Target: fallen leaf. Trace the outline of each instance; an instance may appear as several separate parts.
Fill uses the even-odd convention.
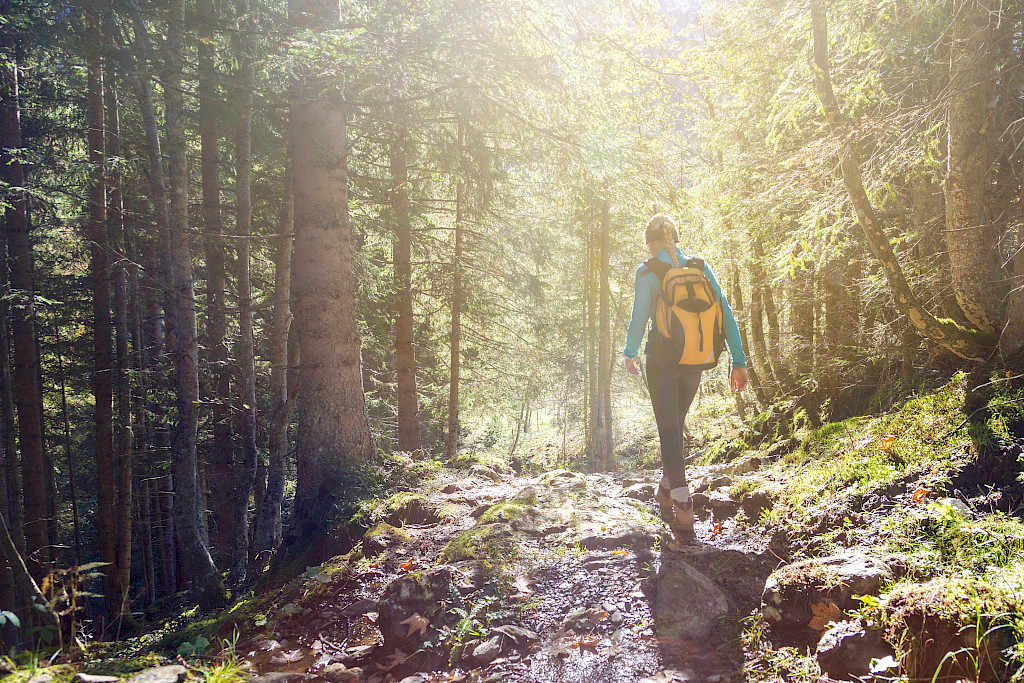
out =
[[[596,650],[597,647],[601,640],[601,636],[597,635],[588,635],[580,638],[578,642],[581,651],[585,649]]]
[[[613,554],[620,555],[628,555],[628,551],[622,550],[613,550]]]
[[[888,433],[884,435],[884,436],[880,444],[879,443],[879,448],[884,451],[890,451],[893,445],[894,441],[896,437],[894,434]]]
[[[912,501],[915,503],[919,503],[924,500],[927,495],[932,492],[930,491],[932,490],[921,487],[916,490],[912,496]]]
[[[410,571],[414,567],[416,563],[415,558],[411,558],[403,564],[401,564],[399,568],[403,571]]]
[[[298,661],[303,659],[304,655],[299,649],[285,652],[274,656],[270,659],[270,664],[286,664]]]
[[[828,623],[842,620],[842,612],[834,602],[826,602],[812,603],[811,608],[813,616],[808,625],[811,628],[817,631],[823,631]]]
[[[608,529],[608,527],[606,526],[601,526],[601,531],[607,531]]]
[[[608,612],[604,610],[596,608],[590,608],[583,614],[591,623],[596,625],[606,618],[608,614]]]
[[[383,671],[388,671],[404,663],[409,658],[400,648],[396,650],[386,658],[386,664],[378,665]]]
[[[711,535],[713,536],[721,534],[723,530],[724,522],[720,521],[714,524],[711,530]]]
[[[401,625],[405,625],[408,627],[407,638],[419,631],[421,635],[426,635],[426,630],[429,625],[429,621],[418,613],[413,613],[415,614],[398,623]]]

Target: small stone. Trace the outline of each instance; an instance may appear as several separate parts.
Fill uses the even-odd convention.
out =
[[[413,674],[402,679],[397,683],[423,683],[427,680],[423,675],[419,674]]]
[[[515,645],[522,647],[532,642],[539,640],[539,635],[535,632],[519,626],[513,625],[503,625],[495,628],[491,631],[503,635],[507,637],[515,643]]]
[[[831,678],[843,680],[857,680],[870,675],[871,660],[894,656],[895,652],[891,646],[884,641],[880,632],[865,630],[860,623],[852,621],[844,621],[832,627],[823,634],[817,645],[816,658],[822,671]]]
[[[651,483],[636,483],[626,488],[625,488],[622,495],[625,497],[641,501],[653,499],[655,493],[656,485]]]
[[[481,665],[487,665],[497,658],[501,651],[501,635],[496,634],[488,638],[478,645],[473,651],[473,658]]]
[[[563,623],[568,624],[574,622],[583,617],[586,611],[585,607],[577,607],[568,613],[563,620]]]
[[[730,518],[736,514],[739,508],[739,503],[722,490],[714,490],[710,495],[709,505],[715,518],[719,520]]]
[[[35,674],[35,675],[28,679],[27,683],[51,683],[53,679],[52,675],[46,672]]]
[[[616,625],[620,624],[623,620],[623,616],[621,612],[616,609],[609,615],[609,619],[611,623]]]
[[[364,600],[359,600],[347,606],[341,610],[341,614],[345,616],[356,616],[378,611],[379,606],[377,601],[373,600],[363,599]]]
[[[500,475],[492,468],[488,466],[480,464],[475,464],[470,469],[470,476],[476,476],[494,481],[500,480]]]
[[[442,488],[441,492],[445,494],[451,494],[456,493],[462,491],[462,487],[456,483],[449,483]]]
[[[331,683],[353,683],[361,679],[362,673],[362,669],[358,667],[349,668],[340,663],[333,663],[324,668],[320,673],[320,677]]]
[[[95,675],[83,673],[77,673],[74,680],[83,683],[113,683],[119,680],[119,677],[115,676]]]
[[[156,667],[144,670],[136,674],[130,679],[131,683],[179,683],[187,677],[188,671],[185,666],[179,665],[166,666]]]
[[[246,683],[303,683],[314,678],[311,675],[302,673],[274,672],[269,672],[252,678]]]
[[[722,475],[712,479],[708,487],[709,492],[722,488],[728,487],[733,484],[733,479],[727,475]]]

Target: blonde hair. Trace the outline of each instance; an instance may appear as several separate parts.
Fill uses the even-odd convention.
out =
[[[675,245],[678,241],[678,229],[675,220],[669,215],[662,213],[658,213],[651,218],[646,227],[644,233],[646,242],[663,241],[668,244],[671,259],[674,267],[679,267],[678,258],[676,254]]]

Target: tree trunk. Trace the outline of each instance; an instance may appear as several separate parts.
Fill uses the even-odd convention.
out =
[[[1000,356],[1005,360],[1009,360],[1024,350],[1024,222],[1019,222],[1016,229],[1017,237],[1017,250],[1013,260],[1013,275],[1011,281],[1012,288],[1008,297],[1007,314],[1007,321],[1000,336],[999,345]],[[1024,174],[1022,174],[1019,199],[1019,206],[1024,207]]]
[[[0,240],[0,431],[0,442],[4,464],[4,477],[0,485],[4,490],[6,497],[6,507],[2,510],[10,521],[14,542],[20,553],[24,554],[25,550],[23,495],[20,459],[17,448],[15,408],[10,358],[11,340],[8,324],[9,314],[8,300],[11,293],[9,285],[8,269],[4,264],[8,263],[6,240]]]
[[[999,266],[998,235],[986,213],[986,187],[989,183],[990,139],[987,130],[994,95],[995,71],[995,47],[992,43],[992,28],[1000,19],[1001,2],[997,0],[964,0],[955,10],[950,48],[949,97],[947,121],[948,143],[948,163],[946,183],[946,243],[952,269],[952,283],[958,304],[967,320],[983,333],[998,333],[1005,323],[1004,278]]]
[[[340,105],[325,94],[323,84],[311,69],[299,72],[295,103],[291,109],[295,183],[295,322],[302,356],[298,418],[297,479],[294,522],[289,532],[296,541],[329,524],[334,501],[345,494],[345,481],[355,466],[371,460],[373,449],[363,390],[351,248],[351,228],[348,216],[346,114]],[[293,27],[327,31],[339,27],[339,5],[310,0],[289,0],[289,14]]]
[[[255,566],[261,568],[267,564],[268,555],[280,544],[281,515],[285,480],[285,466],[288,450],[288,427],[294,396],[288,389],[288,341],[291,324],[290,300],[291,296],[291,269],[294,215],[292,159],[290,153],[285,161],[286,169],[276,244],[274,302],[269,350],[271,369],[269,392],[271,415],[268,440],[269,454],[266,490],[258,510],[254,527],[252,552]]]
[[[794,296],[791,302],[791,315],[795,346],[795,371],[799,377],[807,377],[813,375],[815,324],[814,326],[815,303],[814,278],[815,270],[813,261],[806,261],[794,274]]]
[[[132,417],[130,375],[129,334],[127,299],[127,261],[123,193],[123,177],[115,162],[109,170],[107,181],[107,239],[118,259],[110,266],[110,279],[113,291],[116,372],[113,379],[116,408],[116,421],[114,425],[114,444],[116,483],[114,522],[116,553],[116,590],[122,610],[130,587],[132,550],[133,460],[131,423]],[[111,67],[105,85],[105,110],[106,154],[109,159],[120,160],[122,152],[116,71]]]
[[[411,245],[412,231],[410,209],[407,141],[401,132],[391,148],[392,193],[391,201],[394,220],[395,238],[393,252],[396,306],[395,331],[395,348],[397,391],[398,449],[404,451],[413,451],[421,447],[414,339],[413,299],[411,281]]]
[[[599,471],[615,470],[611,401],[611,369],[610,365],[611,351],[609,271],[610,245],[610,211],[609,188],[606,183],[603,189],[601,202],[598,274],[599,288],[599,331],[597,373],[598,373],[597,418],[595,425],[597,447],[595,455],[595,464]]]
[[[812,0],[811,9],[815,71],[815,86],[832,133],[845,141],[839,151],[840,165],[844,182],[872,253],[881,266],[893,295],[897,308],[907,316],[920,333],[962,357],[974,360],[984,360],[991,354],[996,341],[994,335],[960,327],[954,321],[938,319],[924,308],[912,291],[864,188],[855,151],[848,141],[849,135],[832,88],[829,68],[827,38],[827,22],[825,10],[820,0]]]
[[[256,438],[256,392],[252,301],[250,277],[250,237],[252,233],[251,181],[252,177],[252,103],[255,84],[256,35],[255,5],[247,0],[239,0],[236,5],[239,13],[238,56],[240,65],[239,124],[236,133],[236,232],[237,238],[236,273],[239,313],[239,331],[235,354],[238,371],[239,411],[239,436],[242,448],[242,459],[234,473],[234,483],[232,525],[233,538],[230,580],[235,586],[244,583],[249,559],[249,506],[255,482],[258,457]]]
[[[173,431],[171,450],[174,485],[173,509],[175,529],[184,572],[182,579],[191,584],[201,608],[207,610],[223,605],[225,597],[218,573],[210,554],[203,524],[196,444],[197,438],[199,399],[198,366],[198,345],[189,238],[187,146],[182,78],[182,58],[185,11],[185,0],[176,0],[171,6],[165,57],[164,94],[166,120],[165,133],[167,142],[169,203],[168,208],[169,228],[162,238],[165,281],[166,348],[171,364],[171,379],[177,416]]]
[[[452,305],[451,312],[449,406],[448,423],[448,436],[446,446],[446,456],[450,460],[456,457],[457,453],[459,433],[459,400],[461,361],[460,353],[461,335],[461,315],[463,302],[462,279],[464,197],[465,187],[462,177],[464,170],[461,165],[464,139],[463,125],[459,122],[457,132],[458,157],[459,161],[456,184],[455,230],[454,243]]]
[[[48,530],[48,492],[46,482],[42,416],[40,407],[39,360],[37,347],[34,302],[33,257],[30,241],[26,199],[22,193],[16,192],[6,198],[5,224],[10,274],[13,359],[13,383],[21,461],[24,507],[25,553],[32,576],[39,582],[49,573],[50,553]],[[18,98],[18,71],[14,37],[9,33],[11,24],[5,23],[0,28],[0,54],[4,60],[0,77],[0,179],[12,188],[25,188],[25,176],[19,155],[8,150],[19,150],[21,146],[20,116]],[[0,4],[1,13],[9,17],[9,7],[6,1]]]
[[[113,434],[113,352],[111,332],[111,298],[106,216],[106,208],[103,79],[100,51],[100,26],[94,14],[88,19],[90,34],[87,56],[87,85],[88,155],[90,167],[89,198],[89,236],[91,256],[90,268],[93,297],[93,326],[94,346],[92,386],[95,399],[94,425],[96,442],[94,447],[97,481],[96,526],[100,560],[108,564],[103,573],[102,585],[107,616],[113,621],[120,613],[121,600],[117,590],[117,554],[115,520],[116,503]]]
[[[218,100],[219,96],[214,69],[214,48],[209,37],[201,36],[197,46],[199,74],[198,90],[199,100],[198,122],[199,126],[203,201],[204,251],[206,266],[206,331],[208,351],[209,400],[211,405],[212,441],[208,456],[208,475],[212,496],[212,513],[217,533],[216,547],[221,566],[230,566],[232,543],[232,490],[231,474],[233,455],[231,416],[229,405],[230,375],[228,352],[226,342],[225,265],[219,170]],[[217,19],[212,0],[198,0],[197,11],[200,27],[213,27]]]
[[[155,527],[152,513],[153,488],[150,465],[152,446],[147,407],[149,381],[143,343],[142,306],[138,264],[141,256],[137,248],[136,223],[135,218],[129,223],[134,228],[126,236],[128,303],[132,344],[131,368],[136,380],[133,386],[132,398],[133,430],[135,438],[133,460],[135,454],[140,455],[138,467],[133,468],[135,484],[134,489],[138,491],[136,499],[140,547],[147,603],[152,604],[156,599],[156,567],[154,559],[154,543]],[[128,216],[139,216],[141,211],[131,211]]]

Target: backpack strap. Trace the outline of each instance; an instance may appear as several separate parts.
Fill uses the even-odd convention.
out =
[[[644,265],[657,276],[659,280],[664,280],[664,278],[671,266],[655,257],[645,261]]]

